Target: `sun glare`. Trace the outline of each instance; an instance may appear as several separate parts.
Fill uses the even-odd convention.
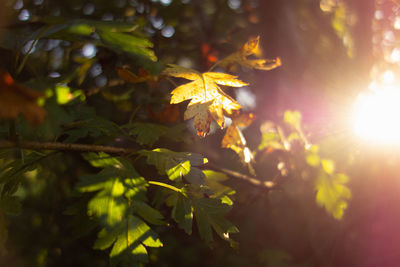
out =
[[[373,92],[361,94],[356,101],[354,119],[354,132],[361,138],[371,142],[383,144],[400,144],[400,90],[396,88],[384,88],[386,89],[376,90]]]

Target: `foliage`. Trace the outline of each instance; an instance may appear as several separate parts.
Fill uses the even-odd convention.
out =
[[[223,2],[206,0],[202,6],[186,1],[118,1],[87,3],[60,1],[60,7],[47,1],[15,1],[5,8],[12,18],[1,29],[0,53],[5,59],[0,70],[0,255],[0,264],[43,266],[49,265],[72,266],[142,266],[146,264],[175,264],[168,253],[187,257],[186,262],[179,262],[174,265],[207,265],[207,257],[213,248],[213,265],[252,266],[263,264],[270,266],[290,266],[308,260],[295,255],[272,239],[261,244],[253,242],[259,232],[275,232],[264,225],[253,223],[253,218],[268,220],[286,212],[282,205],[271,205],[301,191],[299,203],[306,207],[295,212],[297,217],[333,219],[335,226],[344,216],[352,195],[345,163],[333,155],[308,130],[300,111],[286,110],[281,116],[250,109],[239,101],[239,90],[250,90],[260,99],[266,90],[261,90],[255,78],[260,72],[288,66],[279,58],[263,59],[260,36],[240,30],[236,36],[231,24],[232,18],[249,16],[245,20],[247,25],[256,12],[250,1],[246,10],[234,12]],[[211,27],[200,30],[220,31],[215,39],[198,43],[194,17],[198,8],[207,19],[209,14],[216,14]],[[20,3],[32,16],[27,20],[16,21]],[[240,254],[242,242],[251,245],[244,249],[248,253]],[[263,42],[270,44],[272,37],[263,35]],[[272,80],[277,72],[262,73]],[[175,29],[174,38],[167,37],[170,29]],[[245,22],[234,22],[238,28]]]

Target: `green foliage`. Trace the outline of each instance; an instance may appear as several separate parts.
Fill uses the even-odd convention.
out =
[[[130,266],[139,262],[148,262],[147,252],[145,246],[154,247],[160,247],[162,244],[157,235],[145,222],[133,214],[134,212],[150,223],[159,225],[164,224],[162,215],[156,210],[146,204],[146,188],[148,185],[145,179],[139,175],[130,163],[124,159],[112,157],[104,153],[88,153],[83,156],[92,166],[96,167],[103,168],[98,174],[82,176],[80,181],[77,185],[79,192],[98,192],[88,203],[88,216],[96,218],[103,229],[99,233],[93,248],[104,250],[111,246],[110,259],[110,266],[115,266],[120,263],[124,266]]]
[[[233,224],[224,217],[231,209],[231,204],[222,201],[223,198],[206,198],[202,197],[202,193],[192,186],[187,186],[181,189],[183,190],[179,193],[174,192],[167,200],[167,204],[173,207],[172,212],[172,217],[178,224],[180,228],[184,229],[186,233],[191,234],[192,230],[193,219],[195,217],[198,231],[201,237],[209,246],[213,240],[212,228],[221,238],[230,242],[231,246],[235,246],[238,244],[230,238],[229,233],[238,233],[239,231]]]
[[[166,174],[170,180],[181,180],[183,176],[189,182],[195,185],[200,185],[204,184],[204,175],[202,171],[195,166],[200,166],[208,162],[206,158],[201,155],[196,153],[184,152],[176,152],[163,148],[159,148],[150,151],[148,150],[143,150],[139,151],[140,155],[147,157],[147,163],[155,166],[160,174]]]
[[[15,21],[0,21],[0,54],[5,57],[1,70],[10,73],[24,97],[31,98],[22,88],[43,93],[37,104],[48,113],[41,125],[30,125],[22,116],[0,121],[0,142],[34,141],[40,144],[54,142],[68,146],[79,145],[92,146],[97,145],[129,149],[129,153],[109,154],[102,152],[79,153],[72,151],[16,148],[0,151],[0,265],[71,266],[128,266],[142,266],[147,263],[180,266],[200,265],[221,266],[289,266],[292,257],[284,251],[264,248],[289,240],[295,229],[305,232],[297,217],[286,219],[285,214],[299,212],[307,220],[313,219],[313,207],[321,206],[336,219],[342,219],[351,195],[348,176],[337,171],[345,171],[343,164],[318,150],[318,145],[311,145],[302,130],[302,114],[298,111],[285,111],[281,122],[263,122],[257,110],[246,118],[227,87],[255,86],[255,72],[243,68],[267,70],[280,66],[280,60],[260,59],[259,36],[242,45],[250,33],[242,28],[259,20],[255,13],[257,5],[264,5],[263,1],[249,1],[236,8],[226,2],[206,0],[200,4],[190,1],[95,1],[93,14],[84,10],[92,3],[39,1],[11,1],[5,9]],[[252,161],[250,178],[239,162],[229,157],[220,146],[220,133],[213,134],[204,140],[195,139],[182,121],[194,114],[196,123],[207,127],[197,133],[203,136],[214,119],[222,129],[228,116],[237,131],[232,132],[227,146],[247,156]],[[290,210],[290,205],[272,204],[274,197],[284,199],[294,191],[308,200],[307,188],[317,195],[306,206],[307,212]],[[172,87],[177,87],[181,100],[190,99],[201,104],[192,106],[186,114],[179,114],[185,104],[174,105],[170,108],[155,113],[152,107],[170,103]],[[164,66],[175,63],[194,69],[189,72],[177,64],[167,72],[171,77],[190,78],[195,72],[197,81],[187,91],[165,75]],[[246,242],[242,252],[233,253],[219,244],[215,234],[235,248],[239,245],[229,236],[240,231],[234,224],[242,226],[238,240]],[[259,140],[252,123],[255,117],[262,123],[261,138],[257,152],[251,153]],[[5,91],[12,88],[2,75],[0,107],[4,107]],[[21,262],[1,261],[8,247],[15,250],[11,257],[21,258]],[[118,69],[131,69],[136,82],[123,80]],[[290,230],[280,239],[278,228],[290,222]],[[23,10],[31,12],[28,21],[16,19]],[[292,190],[284,184],[294,182],[303,186]],[[205,170],[209,158],[216,170]],[[261,99],[267,90],[254,90]],[[189,257],[189,264],[173,261]],[[274,41],[268,35],[263,38],[270,45]],[[208,246],[198,244],[196,234]],[[176,35],[168,38],[168,28]],[[272,184],[271,188],[265,189],[262,184]],[[225,173],[241,179],[229,179]],[[176,233],[180,229],[190,236]],[[312,251],[312,258],[320,251]],[[85,49],[94,50],[86,55]],[[218,248],[212,253],[210,247]],[[12,108],[21,104],[17,101]]]
[[[162,137],[175,141],[179,141],[183,135],[183,131],[186,127],[185,125],[181,124],[171,127],[169,127],[162,125],[151,123],[144,123],[136,122],[138,123],[133,123],[132,127],[129,133],[134,136],[136,136],[136,140],[139,144],[143,145],[147,145],[151,147],[156,142]]]
[[[348,177],[344,174],[337,174],[333,176],[329,176],[329,174],[325,172],[321,172],[318,176],[315,182],[315,187],[317,191],[316,200],[320,206],[324,206],[327,211],[332,214],[333,218],[340,219],[343,217],[344,211],[347,207],[347,200],[351,198],[351,193],[349,188],[344,184],[348,182]]]
[[[94,245],[94,248],[104,250],[112,246],[110,254],[110,266],[117,266],[119,263],[122,266],[139,266],[138,262],[147,263],[148,259],[146,247],[161,247],[162,244],[157,235],[146,223],[136,216],[131,215],[127,215],[126,218],[122,219],[118,224],[109,230],[104,228],[99,232],[98,237]]]

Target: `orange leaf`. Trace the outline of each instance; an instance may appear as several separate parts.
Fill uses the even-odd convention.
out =
[[[47,113],[45,109],[37,105],[37,99],[44,96],[43,94],[37,91],[32,90],[22,85],[15,82],[9,73],[0,70],[0,117],[4,119],[16,119],[20,114],[24,116],[30,124],[36,125],[42,123]]]

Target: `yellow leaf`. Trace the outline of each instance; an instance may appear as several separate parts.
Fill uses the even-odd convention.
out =
[[[222,129],[224,126],[224,113],[228,114],[232,114],[234,110],[238,110],[242,107],[237,102],[223,91],[218,85],[224,85],[234,87],[241,87],[248,84],[237,79],[237,76],[230,75],[225,73],[208,72],[200,74],[196,71],[179,66],[171,64],[163,72],[164,75],[187,79],[192,81],[176,88],[171,92],[172,96],[170,102],[172,104],[179,103],[189,99],[190,101],[184,115],[184,120],[194,118],[194,125],[197,130],[198,135],[203,137],[208,134],[211,122],[215,120]]]
[[[189,119],[194,118],[194,126],[197,130],[197,134],[202,137],[203,137],[209,132],[212,119],[212,118],[208,110],[211,104],[212,103],[209,102],[205,103],[196,103],[188,106],[188,107],[184,114],[184,118],[185,120]]]
[[[221,66],[228,66],[234,64],[238,64],[242,66],[247,68],[251,68],[263,70],[271,70],[277,67],[281,66],[281,61],[279,57],[275,59],[248,59],[247,57],[252,55],[255,56],[259,56],[260,52],[259,43],[260,38],[259,36],[255,38],[251,38],[244,44],[240,50],[230,55],[224,59],[218,64]]]
[[[242,55],[247,56],[251,55],[256,53],[259,48],[259,44],[260,36],[255,37],[257,38],[250,38],[243,46],[240,51]]]
[[[250,164],[253,159],[253,156],[250,150],[246,145],[246,140],[243,135],[239,127],[245,127],[250,125],[254,121],[255,117],[252,113],[247,114],[243,113],[242,114],[236,115],[232,117],[232,124],[228,128],[225,135],[220,145],[224,148],[228,148],[234,150],[238,154],[240,158],[242,163],[248,165],[250,172],[255,172]]]
[[[194,70],[182,67],[178,65],[172,64],[168,64],[168,68],[166,68],[162,73],[168,76],[171,76],[180,78],[184,78],[190,80],[195,80],[199,78],[201,74]]]

